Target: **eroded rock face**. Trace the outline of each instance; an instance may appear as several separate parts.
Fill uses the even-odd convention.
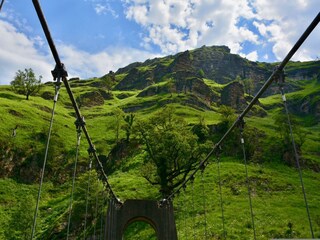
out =
[[[100,106],[104,104],[104,98],[99,91],[95,91],[91,92],[88,92],[83,94],[77,99],[80,107],[87,107]]]
[[[307,97],[300,100],[294,102],[290,102],[290,98],[289,101],[289,107],[292,112],[299,115],[312,115],[316,117],[316,119],[320,120],[320,99],[318,93],[314,93],[316,94],[312,94]]]
[[[115,86],[115,90],[124,90],[141,89],[141,90],[153,84],[154,84],[154,75],[152,70],[141,71],[136,68],[132,68],[129,72],[127,76],[120,82]]]
[[[244,97],[244,90],[243,85],[242,85],[238,82],[232,82],[223,89],[221,93],[221,104],[226,105],[238,110],[243,110],[246,104],[246,101]]]

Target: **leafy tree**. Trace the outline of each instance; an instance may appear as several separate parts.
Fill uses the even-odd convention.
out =
[[[222,124],[225,125],[226,129],[227,130],[235,120],[236,118],[235,113],[235,109],[232,108],[232,107],[224,105],[221,105],[218,111],[221,114],[220,119]]]
[[[123,118],[125,122],[124,128],[126,133],[126,141],[129,142],[130,137],[132,130],[134,120],[135,116],[135,115],[131,113],[132,114],[128,114],[124,116],[123,117]]]
[[[109,94],[114,84],[112,79],[111,77],[107,75],[107,76],[102,79],[103,86],[107,91]]]
[[[218,139],[214,139],[217,141],[224,135],[234,122],[236,119],[235,110],[231,107],[225,105],[221,105],[218,111],[221,114],[220,119],[221,122],[218,124],[217,129],[218,134],[217,135]],[[239,151],[239,140],[240,138],[239,131],[236,127],[224,141],[222,146],[224,151],[222,152],[233,155],[237,155]]]
[[[242,83],[243,83],[245,92],[249,95],[252,95],[254,88],[254,83],[252,79],[251,78],[247,78],[243,80]]]
[[[39,76],[39,79],[37,79],[32,69],[30,68],[28,69],[23,70],[25,71],[18,70],[15,77],[13,81],[11,81],[11,85],[14,91],[20,94],[22,94],[26,95],[26,100],[28,100],[30,95],[37,93],[40,89],[42,76]]]
[[[208,140],[209,136],[209,129],[206,124],[203,116],[200,116],[199,119],[199,123],[194,125],[192,128],[192,132],[197,135],[199,142],[204,143]]]
[[[115,108],[117,109],[114,109],[113,114],[114,118],[114,122],[116,138],[116,142],[120,141],[119,140],[120,132],[123,118],[124,114],[123,110],[119,108]]]
[[[205,77],[205,73],[204,73],[203,69],[201,69],[199,70],[199,74],[203,79]]]
[[[295,165],[295,163],[292,146],[292,142],[290,133],[290,129],[288,123],[287,115],[282,112],[280,112],[274,116],[274,122],[276,126],[276,129],[282,144],[282,151],[283,155],[282,157],[284,161],[285,161],[291,165]],[[290,120],[293,133],[298,153],[299,152],[300,152],[302,146],[305,142],[307,133],[303,131],[298,122],[297,118],[292,115],[290,115]]]
[[[137,121],[136,129],[140,137],[146,148],[146,157],[144,166],[142,172],[143,176],[153,185],[160,185],[160,191],[164,197],[171,193],[173,189],[182,183],[190,171],[196,166],[203,156],[205,145],[199,144],[197,136],[193,134],[186,124],[186,122],[174,115],[174,109],[167,106],[158,112],[151,118],[147,121]]]

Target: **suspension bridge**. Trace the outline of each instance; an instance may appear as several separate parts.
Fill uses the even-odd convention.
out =
[[[73,94],[67,78],[68,74],[64,65],[61,61],[38,0],[32,0],[56,64],[52,73],[55,84],[55,92],[46,148],[41,174],[31,236],[31,239],[36,239],[36,228],[43,184],[54,119],[56,104],[58,100],[60,88],[63,82],[68,94],[76,115],[77,143],[73,174],[72,188],[70,196],[68,222],[66,239],[69,239],[77,164],[81,139],[83,134],[88,142],[89,164],[90,171],[94,161],[98,166],[98,170],[107,190],[109,200],[104,202],[108,205],[108,210],[101,220],[99,230],[95,225],[93,233],[87,234],[86,229],[90,227],[87,220],[88,210],[88,194],[86,198],[86,203],[83,239],[102,239],[113,240],[122,239],[125,229],[132,223],[136,221],[144,221],[151,225],[155,232],[157,239],[165,240],[186,239],[213,239],[210,224],[208,220],[208,211],[211,204],[204,194],[210,191],[205,175],[214,168],[209,166],[209,159],[215,158],[216,170],[214,174],[217,178],[218,186],[216,193],[219,203],[218,220],[214,223],[220,226],[220,238],[228,239],[225,211],[225,201],[222,189],[220,159],[223,143],[236,128],[240,130],[239,139],[242,149],[247,197],[247,203],[249,220],[247,224],[253,239],[259,239],[257,221],[254,207],[253,190],[249,176],[248,160],[246,154],[244,130],[245,126],[244,119],[248,113],[271,84],[275,82],[278,84],[290,131],[291,141],[298,173],[305,210],[305,215],[301,216],[308,224],[310,234],[306,238],[315,238],[314,229],[307,196],[305,189],[303,176],[300,164],[299,154],[297,150],[292,130],[291,121],[284,89],[285,85],[284,68],[292,57],[316,27],[320,20],[320,12],[314,19],[283,60],[276,68],[247,106],[239,115],[219,141],[215,144],[205,158],[201,160],[195,169],[187,176],[183,182],[168,195],[160,199],[150,200],[133,199],[122,202],[112,187],[89,134],[84,118],[81,113]],[[182,224],[177,228],[174,217],[184,218],[186,213],[185,208],[191,208],[193,213],[192,222],[180,221]],[[202,193],[201,204],[202,212],[200,218],[195,211],[195,203],[200,203],[194,199],[195,188]],[[199,223],[203,226],[204,231],[200,232],[196,230]],[[90,173],[89,175],[87,193],[90,191]],[[4,1],[1,1],[1,10]],[[186,200],[188,193],[190,197]]]

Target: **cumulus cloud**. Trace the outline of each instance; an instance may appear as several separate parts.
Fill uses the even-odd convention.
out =
[[[237,53],[241,51],[241,42],[248,41],[257,44],[259,43],[258,36],[252,31],[245,26],[238,27],[237,24],[240,17],[247,19],[252,19],[255,15],[247,0],[241,0],[237,1],[229,0],[220,1],[216,0],[211,1],[203,0],[188,0],[184,1],[174,0],[161,1],[141,0],[125,0],[126,14],[127,18],[136,22],[145,28],[146,34],[143,39],[147,45],[153,44],[159,46],[164,54],[168,54],[205,45],[220,45],[224,44],[229,46],[233,52]]]
[[[253,5],[257,12],[257,20],[254,24],[262,35],[265,36],[267,41],[273,44],[273,52],[275,55],[277,60],[282,60],[310,23],[317,14],[319,10],[319,2],[316,0],[293,0],[289,1],[265,0],[253,1]],[[301,47],[293,58],[295,60],[311,60],[320,55],[320,51],[318,43],[318,39],[320,38],[320,31],[318,26],[314,31],[302,47]]]
[[[143,44],[140,44],[148,49],[153,45],[160,47],[162,53],[169,54],[206,45],[228,45],[233,53],[243,53],[243,43],[248,42],[255,46],[257,53],[264,47],[268,46],[277,60],[281,60],[290,49],[295,42],[317,13],[319,6],[318,0],[286,0],[282,1],[274,0],[210,0],[187,0],[183,1],[177,0],[122,0],[125,7],[125,12],[127,19],[134,21],[144,28]],[[295,56],[294,59],[305,60],[315,59],[319,54],[319,49],[317,42],[320,36],[320,31],[318,28],[313,34],[312,39],[307,42]],[[247,23],[249,23],[253,26],[249,28]]]
[[[103,51],[96,53],[91,53],[78,49],[72,45],[60,44],[59,43],[58,48],[64,54],[60,56],[68,69],[67,70],[71,78],[76,76],[81,78],[98,77],[102,76],[110,71],[115,71],[121,67],[124,67],[129,64],[133,62],[139,61],[143,61],[149,58],[157,57],[157,55],[148,52],[126,47],[113,47],[108,48]]]
[[[258,59],[258,55],[257,51],[253,51],[248,54],[240,54],[241,56],[248,59],[249,60],[253,61],[257,61]]]
[[[36,75],[43,75],[43,82],[52,80],[51,71],[54,68],[55,64],[51,54],[46,47],[42,38],[38,36],[31,38],[20,32],[14,26],[7,22],[0,20],[0,46],[6,46],[0,48],[0,85],[9,84],[13,79],[17,70],[27,68],[31,68],[35,71]],[[114,71],[131,63],[137,61],[143,61],[146,59],[156,57],[156,55],[146,51],[123,47],[111,47],[96,53],[91,53],[79,49],[72,45],[58,42],[57,47],[59,53],[64,53],[60,55],[62,61],[66,66],[70,77],[90,78],[95,76],[99,77],[111,70]]]
[[[20,32],[12,25],[7,22],[0,20],[0,46],[2,46],[0,49],[0,84],[9,84],[13,79],[17,70],[21,69],[22,70],[26,68],[32,68],[37,75],[42,75],[44,81],[51,79],[50,72],[52,69],[52,63],[50,63],[50,56],[46,55],[40,54],[35,47],[36,44],[41,44],[42,41],[40,37],[36,37],[33,39],[28,38],[26,35]]]

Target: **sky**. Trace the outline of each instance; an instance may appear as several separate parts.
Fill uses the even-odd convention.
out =
[[[70,77],[78,77],[84,79],[102,76],[110,71],[114,71],[131,63],[168,55],[172,55],[182,51],[194,49],[202,46],[225,45],[231,49],[231,53],[238,54],[250,60],[268,62],[282,61],[285,56],[307,27],[320,11],[320,0],[159,0],[60,0],[58,1],[39,1],[45,16],[61,60],[65,65]],[[18,70],[32,68],[37,76],[41,75],[43,82],[52,81],[51,70],[55,69],[55,64],[31,0],[26,1],[14,0],[5,0],[0,15],[0,85],[10,84]],[[298,61],[320,60],[320,26],[319,24],[292,59]]]

